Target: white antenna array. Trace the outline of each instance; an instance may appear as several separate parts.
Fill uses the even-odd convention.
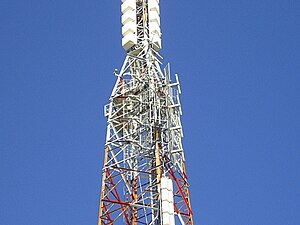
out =
[[[138,0],[122,0],[122,4],[121,8],[122,12],[122,36],[123,34],[122,42],[122,46],[127,52],[131,50],[136,47],[140,47],[144,41],[150,41],[153,45],[154,49],[157,51],[161,49],[161,38],[160,19],[160,15],[159,0],[150,0],[146,1]]]

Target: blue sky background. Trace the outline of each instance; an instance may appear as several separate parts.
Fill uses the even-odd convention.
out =
[[[185,135],[184,139],[195,224],[208,225],[300,225],[300,219],[300,62],[300,0],[203,0],[195,1],[161,0],[164,63],[171,62],[172,72],[180,74],[182,87],[183,123]],[[121,46],[120,1],[114,0],[0,0],[0,225],[80,225],[97,224],[98,208],[106,124],[102,108],[108,101],[115,80],[112,71],[122,65],[125,54]]]

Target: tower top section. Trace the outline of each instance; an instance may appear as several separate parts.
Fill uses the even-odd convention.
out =
[[[122,14],[122,34],[123,36],[122,41],[122,45],[126,52],[132,52],[136,50],[141,49],[146,45],[150,45],[154,50],[158,51],[162,48],[161,43],[160,15],[159,0],[122,0],[122,4],[121,8]]]

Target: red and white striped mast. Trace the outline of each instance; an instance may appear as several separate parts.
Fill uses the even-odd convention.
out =
[[[122,0],[122,45],[127,54],[121,69],[114,72],[117,80],[112,92],[109,103],[105,107],[104,111],[107,118],[107,131],[105,149],[98,225],[116,225],[120,224],[133,225],[143,224],[152,225],[173,225],[177,224],[188,225],[194,225],[189,192],[189,185],[186,172],[184,152],[182,144],[183,133],[180,118],[182,113],[179,95],[181,93],[178,75],[174,75],[174,82],[171,81],[170,67],[169,63],[162,71],[159,52],[161,48],[160,12],[159,0]]]

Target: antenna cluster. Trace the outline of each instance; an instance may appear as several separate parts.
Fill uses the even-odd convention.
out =
[[[122,43],[123,47],[127,52],[137,48],[143,45],[143,41],[147,41],[152,44],[154,49],[158,52],[161,48],[161,38],[160,19],[160,15],[159,0],[122,0],[121,10],[122,12],[122,36],[123,34]]]

